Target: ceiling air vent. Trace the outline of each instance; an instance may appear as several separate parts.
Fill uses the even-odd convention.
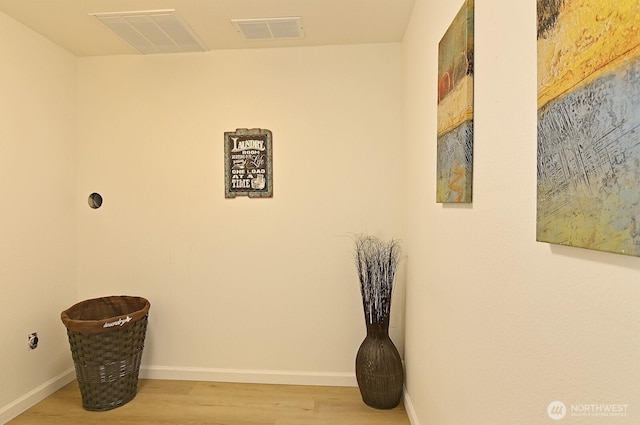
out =
[[[126,42],[143,54],[194,52],[202,52],[207,50],[202,42],[185,21],[178,16],[174,9],[161,10],[95,13],[90,14],[99,20]]]
[[[304,37],[304,30],[302,26],[300,17],[285,17],[281,18],[238,19],[230,20],[245,39],[249,40],[270,39],[298,39]]]

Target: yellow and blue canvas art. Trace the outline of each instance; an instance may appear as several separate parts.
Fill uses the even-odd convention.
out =
[[[437,178],[436,199],[437,203],[472,203],[473,149],[473,62],[474,40],[474,0],[466,0],[439,43],[438,50],[438,95],[437,118]]]
[[[537,223],[536,236],[538,241],[629,255],[640,256],[640,30],[640,3],[636,0],[537,0],[538,129],[537,154]]]

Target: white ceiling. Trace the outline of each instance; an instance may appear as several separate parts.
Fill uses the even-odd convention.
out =
[[[138,53],[88,13],[105,12],[174,9],[192,28],[209,50],[275,47],[397,42],[401,41],[412,11],[415,0],[0,0],[0,10],[78,56],[96,56]],[[231,19],[301,16],[306,38],[299,40],[244,40],[231,23]]]

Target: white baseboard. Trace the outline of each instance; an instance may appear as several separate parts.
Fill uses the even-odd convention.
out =
[[[5,406],[0,409],[0,424],[4,424],[9,421],[55,392],[75,379],[75,369],[71,368],[41,385],[37,387],[33,390]]]
[[[412,402],[406,387],[406,385],[403,389],[403,400],[404,406],[410,421],[411,425],[420,425]]]
[[[355,373],[342,373],[264,370],[224,369],[154,366],[142,367],[140,371],[140,379],[186,380],[212,382],[226,382],[249,383],[303,385],[326,386],[344,386],[353,387],[357,386]]]

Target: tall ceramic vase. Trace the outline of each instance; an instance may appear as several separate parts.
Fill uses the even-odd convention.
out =
[[[402,393],[404,375],[402,363],[399,353],[389,336],[389,322],[388,318],[381,322],[367,323],[367,334],[358,351],[356,358],[356,375],[359,388],[364,402],[371,407],[379,409],[392,409],[399,405]]]

